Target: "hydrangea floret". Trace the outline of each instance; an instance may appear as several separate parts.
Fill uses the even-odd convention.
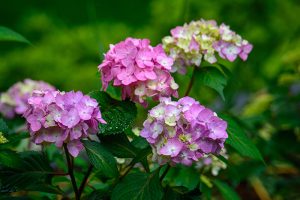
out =
[[[193,21],[188,24],[184,24],[183,26],[178,26],[171,30],[171,36],[164,37],[162,41],[164,49],[175,61],[172,71],[177,71],[182,74],[186,73],[186,66],[200,66],[203,59],[212,64],[217,62],[216,53],[222,58],[231,62],[233,62],[238,57],[245,61],[247,58],[253,47],[249,42],[233,31],[228,26],[223,23],[219,26],[217,24],[215,20],[204,20],[202,19],[198,21]]]
[[[147,106],[146,98],[151,97],[157,101],[161,97],[168,97],[172,96],[177,97],[177,91],[178,87],[170,73],[171,68],[173,64],[173,59],[166,55],[161,45],[159,45],[152,47],[148,39],[141,39],[127,38],[126,40],[114,45],[110,45],[110,50],[106,53],[103,61],[98,68],[101,73],[102,87],[105,91],[111,81],[113,86],[122,87],[122,98],[124,99],[128,98],[145,106]]]
[[[21,115],[27,110],[29,106],[27,102],[28,102],[28,99],[32,94],[34,90],[47,90],[54,91],[55,89],[54,87],[42,81],[35,81],[30,79],[26,79],[22,82],[18,82],[8,89],[8,91],[0,95],[0,113],[5,117],[10,119],[16,116],[17,115]]]
[[[191,97],[185,97],[173,102],[170,98],[161,98],[159,104],[150,110],[147,118],[143,125],[144,127],[140,134],[143,137],[149,142],[152,147],[154,158],[156,160],[161,164],[168,162],[172,164],[180,163],[188,166],[209,154],[218,154],[224,146],[224,142],[228,136],[226,131],[227,123],[218,117],[216,113],[205,107]]]
[[[83,146],[80,139],[88,137],[89,134],[96,134],[98,131],[98,123],[106,123],[102,118],[101,113],[96,100],[88,96],[82,94],[82,92],[76,92],[72,91],[70,92],[48,91],[45,92],[41,91],[35,91],[28,101],[30,108],[25,112],[24,117],[26,118],[32,140],[35,144],[50,143],[54,143],[60,148],[64,143],[66,144],[69,152],[75,158],[83,148]]]

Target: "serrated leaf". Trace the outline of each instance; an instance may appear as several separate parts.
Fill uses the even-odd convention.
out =
[[[92,141],[83,141],[87,154],[92,165],[97,169],[101,170],[103,174],[104,174],[108,177],[113,178],[118,176],[118,170],[115,158],[113,156],[108,150],[99,143]]]
[[[113,188],[111,199],[114,200],[158,200],[162,199],[163,195],[162,188],[159,179],[159,170],[157,170],[150,174],[149,174],[138,172],[127,175],[119,184],[118,183],[114,189]]]
[[[102,145],[107,149],[115,156],[121,158],[134,158],[139,150],[132,145],[125,134],[119,134],[117,135],[101,136],[100,134],[99,138],[100,140]]]
[[[213,181],[216,187],[218,188],[224,199],[225,200],[240,200],[240,199],[237,193],[226,183],[219,180],[215,180]]]
[[[123,101],[119,101],[114,99],[110,97],[107,93],[99,91],[94,91],[96,92],[91,92],[89,95],[98,101],[101,111],[103,119],[108,123],[106,124],[99,124],[99,134],[108,135],[121,133],[123,132],[130,127],[136,117],[137,113],[137,109],[134,103],[128,100]]]
[[[263,158],[259,151],[250,138],[247,137],[245,132],[244,131],[237,123],[234,119],[227,115],[222,114],[220,117],[227,121],[228,126],[227,129],[228,137],[225,143],[231,146],[238,151],[241,155],[250,157],[251,158],[264,162]]]
[[[223,100],[225,101],[224,93],[223,92],[224,88],[227,84],[227,77],[215,67],[204,67],[200,69],[199,70],[197,78],[202,84],[211,88],[217,91]]]
[[[1,167],[0,174],[1,190],[5,190],[8,192],[20,191],[21,190],[30,191],[31,189],[30,187],[34,185],[43,185],[47,186],[52,187],[48,182],[51,182],[51,178],[53,171],[47,158],[45,155],[37,152],[23,152],[19,154],[21,161],[20,165],[15,164],[11,167]],[[42,192],[47,192],[44,188]],[[37,191],[38,187],[33,190]]]
[[[8,41],[21,42],[25,43],[30,44],[30,42],[28,40],[18,33],[6,27],[0,26],[0,41]]]

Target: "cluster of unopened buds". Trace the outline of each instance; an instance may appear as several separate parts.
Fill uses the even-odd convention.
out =
[[[191,165],[192,163],[209,154],[218,154],[224,146],[224,142],[228,136],[226,131],[227,123],[218,117],[215,113],[201,105],[191,97],[185,97],[173,102],[170,98],[161,98],[160,104],[150,110],[147,119],[144,123],[144,127],[140,134],[143,137],[149,142],[152,147],[155,161],[156,160],[161,164],[168,162],[172,164],[179,163],[186,165]]]
[[[59,147],[66,143],[69,152],[72,156],[76,157],[83,148],[83,146],[80,139],[88,137],[88,134],[96,134],[98,131],[98,123],[106,123],[102,118],[97,101],[88,96],[83,95],[81,92],[73,92],[45,91],[47,92],[37,91],[28,99],[29,108],[24,115],[27,121],[33,142],[37,144],[50,143],[54,143]]]
[[[187,66],[200,66],[203,59],[204,60],[212,64],[217,62],[216,52],[221,58],[231,61],[232,62],[238,57],[245,61],[252,49],[252,45],[247,41],[233,31],[226,24],[217,25],[216,21],[212,20],[204,20],[202,19],[198,21],[193,21],[188,24],[184,24],[184,26],[178,26],[171,30],[171,36],[167,36],[162,39],[163,47],[165,50],[175,61],[172,71],[177,71],[184,74]]]
[[[33,91],[38,90],[47,91],[54,91],[55,89],[54,87],[42,81],[36,81],[28,79],[27,79],[22,82],[18,82],[13,85],[7,92],[1,94],[0,97],[0,113],[5,117],[10,119],[16,116],[17,115],[21,115],[27,110],[29,106],[27,100],[28,102],[28,98],[32,95]]]
[[[151,96],[154,100],[158,100],[161,97],[167,97],[172,96],[177,97],[177,91],[178,87],[170,73],[171,68],[173,64],[173,59],[166,55],[161,45],[154,47],[150,46],[150,41],[147,39],[141,39],[127,38],[126,40],[114,45],[110,45],[110,50],[106,53],[103,61],[98,68],[102,76],[102,86],[105,91],[111,81],[113,86],[122,87],[122,99],[129,98],[133,101],[140,103],[145,106],[147,106],[146,98]]]
[[[202,158],[197,161],[195,167],[201,171],[204,169],[206,171],[210,171],[213,176],[217,176],[219,174],[220,170],[228,168],[225,162],[219,159],[219,158],[212,154],[209,155],[206,155]],[[225,159],[228,159],[228,155],[225,148],[223,148],[219,154]]]

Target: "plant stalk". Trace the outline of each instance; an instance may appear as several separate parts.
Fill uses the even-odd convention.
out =
[[[193,68],[192,75],[190,81],[188,85],[188,87],[186,91],[184,96],[188,96],[191,90],[194,83],[196,71],[197,69],[196,68],[198,67],[194,66]]]
[[[160,182],[162,182],[165,177],[170,169],[171,167],[168,163],[167,166],[165,170],[160,178]]]
[[[70,157],[70,155],[67,148],[66,144],[63,145],[63,146],[66,156],[67,163],[68,167],[68,173],[70,177],[73,188],[75,194],[75,198],[76,200],[80,200],[78,189],[75,178],[73,171],[73,163]]]
[[[88,179],[91,173],[92,173],[93,167],[94,166],[90,165],[87,172],[86,173],[82,181],[78,191],[79,198],[80,198],[83,192],[86,185],[87,185]]]

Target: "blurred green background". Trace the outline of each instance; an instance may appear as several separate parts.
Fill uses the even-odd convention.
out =
[[[27,78],[46,81],[54,85],[61,90],[81,90],[85,92],[100,89],[101,85],[97,68],[110,44],[116,43],[128,37],[149,38],[153,46],[160,43],[162,38],[169,34],[170,29],[185,22],[202,18],[207,19],[215,19],[219,24],[223,22],[255,46],[246,62],[238,60],[233,63],[223,62],[232,72],[232,76],[225,90],[226,102],[222,101],[215,92],[207,88],[199,86],[196,82],[190,95],[205,105],[213,108],[217,111],[225,111],[230,112],[239,117],[248,129],[248,133],[262,152],[267,164],[262,166],[249,161],[241,163],[239,157],[232,156],[232,160],[236,165],[236,169],[242,176],[237,178],[229,173],[235,185],[239,185],[239,194],[256,199],[260,191],[265,189],[273,199],[295,199],[299,197],[300,180],[299,176],[300,156],[299,144],[300,138],[300,12],[300,0],[221,0],[217,1],[185,0],[137,0],[125,1],[119,0],[103,1],[89,0],[76,2],[69,0],[62,1],[54,0],[50,1],[40,0],[12,0],[1,2],[0,11],[0,25],[8,27],[23,35],[30,41],[32,45],[8,42],[0,42],[0,91],[4,91],[14,83]],[[179,84],[181,97],[186,87],[187,77],[175,75],[176,80]],[[253,190],[242,184],[245,180],[253,187],[257,195],[253,195]],[[257,177],[265,184],[256,187]]]

